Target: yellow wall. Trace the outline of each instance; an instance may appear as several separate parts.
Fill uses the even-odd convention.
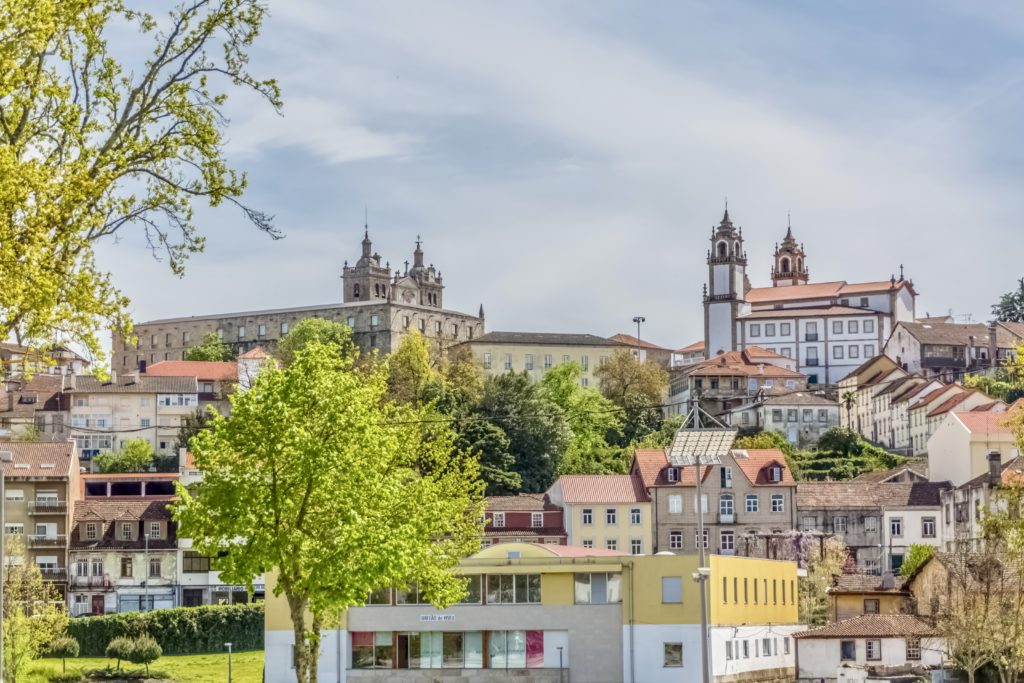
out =
[[[691,578],[697,570],[698,563],[696,555],[664,556],[633,557],[624,571],[620,588],[623,600],[623,622],[628,623],[631,617],[636,624],[692,624],[700,622],[700,600],[696,582]],[[662,604],[662,577],[680,577],[682,588],[682,604]]]
[[[840,620],[864,615],[864,600],[879,599],[879,614],[899,614],[904,612],[905,599],[902,595],[884,594],[844,594],[831,596],[831,620]]]
[[[571,515],[571,532],[570,544],[582,547],[584,540],[592,540],[594,548],[605,549],[607,539],[616,539],[618,552],[630,554],[630,541],[638,537],[642,543],[641,554],[650,554],[653,548],[652,537],[653,520],[649,501],[625,504],[592,503],[565,505],[565,515]],[[635,508],[639,508],[641,512],[640,524],[635,525],[630,523],[630,511]],[[593,524],[583,525],[583,509],[591,509],[593,513]],[[606,523],[606,511],[612,508],[616,509],[616,523],[612,525]]]
[[[527,372],[531,380],[538,381],[545,375],[545,356],[550,355],[552,368],[564,363],[564,356],[569,356],[569,361],[583,365],[583,358],[586,357],[586,367],[583,372],[583,378],[587,380],[587,386],[597,388],[597,382],[593,374],[603,361],[608,359],[617,348],[627,348],[614,346],[549,345],[492,343],[478,340],[465,343],[471,348],[474,359],[485,375],[500,375],[509,371],[505,365],[505,355],[510,354],[512,358],[511,371],[518,373]],[[533,356],[533,370],[526,370],[527,355]],[[485,356],[489,352],[491,360],[490,367],[485,367]]]
[[[767,623],[784,624],[798,622],[797,597],[794,593],[797,585],[796,563],[729,556],[711,555],[709,561],[711,572],[709,596],[710,604],[710,624],[729,625]],[[782,599],[782,582],[785,582],[785,604]],[[758,584],[756,599],[754,585],[755,580]],[[738,593],[734,593],[734,584],[738,589]],[[723,578],[725,582],[725,588],[723,593]]]
[[[542,573],[541,578],[541,600],[543,605],[548,606],[561,605],[561,606],[574,604],[575,598],[575,592],[574,577],[572,573]]]

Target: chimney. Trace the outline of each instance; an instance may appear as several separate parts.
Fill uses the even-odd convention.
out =
[[[892,590],[895,586],[895,581],[893,573],[890,571],[885,571],[882,575],[881,589],[886,590]]]
[[[991,485],[996,486],[1001,483],[1001,455],[999,451],[994,450],[989,452],[987,456],[989,479]]]

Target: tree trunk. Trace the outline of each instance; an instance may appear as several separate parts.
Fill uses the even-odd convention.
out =
[[[310,678],[310,670],[309,649],[306,642],[305,616],[307,600],[286,592],[286,597],[288,601],[293,628],[294,643],[293,660],[297,683],[317,683],[315,678]]]
[[[314,614],[312,619],[311,630],[308,635],[310,659],[309,663],[310,677],[310,683],[317,683],[318,679],[318,668],[321,638],[321,631],[322,627],[320,618]]]

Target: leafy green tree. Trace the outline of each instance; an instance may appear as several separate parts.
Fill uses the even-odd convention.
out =
[[[105,650],[106,657],[117,660],[116,668],[120,670],[122,661],[130,661],[131,654],[134,646],[134,642],[130,637],[120,636],[112,639],[108,644]]]
[[[483,419],[468,418],[455,424],[458,434],[455,447],[475,456],[479,462],[481,478],[486,486],[485,494],[489,496],[514,495],[518,493],[522,484],[522,478],[515,468],[516,460],[510,449],[510,440],[501,428]]]
[[[418,331],[414,331],[405,337],[399,347],[385,361],[388,367],[388,379],[389,395],[396,403],[419,405],[424,397],[425,392],[428,386],[442,381],[441,375],[431,364],[429,343]]]
[[[188,449],[190,440],[197,434],[208,426],[210,419],[210,414],[208,410],[198,410],[184,417],[180,422],[177,437],[176,445],[177,449],[184,448]]]
[[[461,559],[478,549],[483,515],[482,491],[477,460],[452,448],[456,435],[446,422],[426,424],[435,415],[422,407],[400,406],[387,399],[387,367],[381,363],[362,369],[338,346],[312,341],[284,368],[270,367],[257,376],[251,389],[231,396],[232,411],[229,417],[217,415],[190,443],[204,479],[190,490],[179,487],[175,516],[182,536],[192,538],[198,552],[218,558],[222,579],[251,586],[253,577],[271,571],[275,594],[284,596],[290,608],[296,646],[293,662],[298,683],[316,682],[321,628],[334,625],[347,607],[364,604],[368,593],[383,586],[403,586],[415,581],[424,597],[440,608],[457,601],[465,594],[465,583],[451,573]]]
[[[106,473],[123,472],[139,472],[146,471],[153,462],[154,456],[152,447],[146,439],[132,439],[123,442],[119,451],[97,455],[94,460],[100,472]]]
[[[3,608],[3,648],[4,680],[13,683],[28,680],[31,662],[46,652],[49,644],[67,631],[68,616],[59,594],[53,585],[44,581],[39,569],[29,556],[21,537],[9,534],[5,539],[5,564],[3,568],[4,603]]]
[[[845,456],[857,455],[861,453],[866,442],[862,438],[859,433],[851,429],[833,428],[820,435],[817,445],[818,450],[830,452]]]
[[[532,383],[525,373],[510,373],[486,378],[482,399],[473,414],[485,418],[503,430],[510,442],[509,450],[515,457],[515,471],[521,476],[523,492],[542,492],[549,487],[558,471],[562,458],[572,441],[572,434],[563,409],[546,398],[539,384]]]
[[[798,609],[800,622],[814,626],[824,624],[827,618],[828,596],[827,590],[831,585],[834,576],[841,573],[849,558],[849,552],[843,540],[837,537],[831,537],[824,540],[823,553],[811,552],[808,556],[807,577],[798,582]]]
[[[223,362],[234,361],[236,357],[236,352],[229,345],[222,341],[216,333],[210,332],[204,336],[199,344],[186,350],[184,359],[190,361]]]
[[[625,407],[628,396],[639,394],[646,397],[648,405],[660,406],[668,387],[668,374],[660,365],[649,361],[640,361],[629,351],[617,348],[611,356],[594,371],[595,377],[599,380],[601,392],[618,406]]]
[[[356,358],[359,353],[358,347],[352,339],[352,332],[346,325],[316,317],[302,320],[295,324],[291,329],[278,343],[276,351],[277,358],[283,365],[288,366],[293,362],[298,353],[314,342],[334,346],[339,349],[340,355],[346,358]]]
[[[79,344],[94,356],[103,356],[100,328],[130,333],[127,299],[94,260],[96,241],[135,229],[156,256],[166,258],[173,272],[182,275],[186,258],[205,245],[193,222],[194,204],[235,204],[260,230],[278,238],[268,215],[240,203],[248,179],[231,168],[224,155],[226,118],[222,110],[230,90],[254,91],[276,109],[282,104],[275,81],[256,78],[248,69],[248,52],[260,30],[267,8],[260,0],[181,1],[170,3],[161,17],[131,9],[119,0],[5,0],[0,9],[0,178],[0,339],[16,338],[22,344],[44,344],[60,337]],[[150,45],[144,60],[124,61],[108,45],[124,45],[133,34]]]
[[[992,307],[993,314],[998,321],[1007,322],[1024,322],[1024,278],[1020,278],[1016,289],[1009,292],[1001,296],[999,302]]]
[[[931,545],[919,544],[911,544],[905,556],[900,569],[900,576],[908,576],[914,572],[917,568],[933,557],[936,551],[935,547]]]
[[[133,640],[127,654],[127,658],[131,663],[145,665],[147,678],[149,675],[149,665],[160,658],[163,653],[162,648],[153,637],[147,634],[139,637]]]
[[[782,433],[776,431],[766,430],[751,435],[738,438],[735,443],[736,448],[745,449],[781,449],[786,456],[790,456],[795,452],[795,448]]]
[[[540,382],[541,393],[547,400],[561,408],[565,415],[571,434],[571,440],[559,467],[558,474],[590,474],[623,473],[628,469],[630,454],[626,449],[609,443],[616,443],[622,440],[622,410],[596,390],[581,385],[583,370],[579,364],[573,362],[562,364],[548,371]]]
[[[73,637],[69,635],[63,635],[56,638],[49,644],[48,653],[50,656],[62,658],[62,671],[66,672],[66,658],[75,658],[79,656],[80,648],[78,641]]]

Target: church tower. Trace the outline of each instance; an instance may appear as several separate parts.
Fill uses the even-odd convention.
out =
[[[380,255],[372,252],[372,242],[368,236],[368,224],[364,229],[364,237],[361,243],[362,251],[360,259],[351,267],[345,262],[342,275],[344,291],[343,296],[343,303],[360,301],[389,300],[391,293],[391,270],[389,264],[381,267],[380,260]]]
[[[443,280],[440,272],[436,270],[433,264],[425,267],[421,239],[417,235],[413,266],[408,272],[407,276],[417,283],[419,290],[419,304],[439,308],[443,308]]]
[[[798,244],[793,235],[790,224],[788,225],[786,235],[781,245],[777,244],[774,254],[774,262],[771,273],[771,279],[774,287],[808,284],[809,272],[806,266],[806,255],[802,244]]]
[[[743,245],[742,229],[737,229],[732,222],[727,207],[719,226],[711,228],[711,247],[707,255],[709,278],[704,292],[705,352],[709,359],[721,352],[737,349],[737,319],[740,307],[744,300],[747,286],[746,271],[747,260]]]

